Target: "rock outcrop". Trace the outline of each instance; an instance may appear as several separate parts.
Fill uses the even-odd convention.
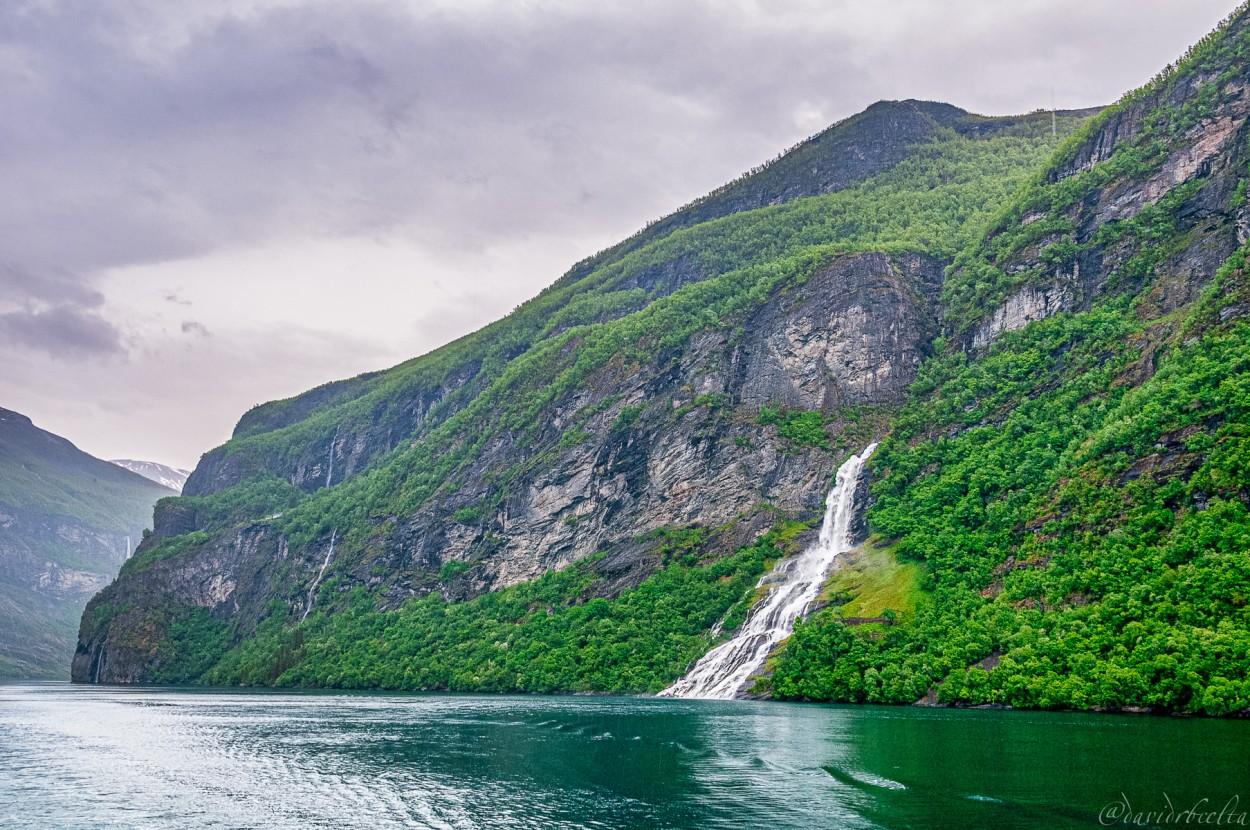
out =
[[[1250,212],[1239,192],[1250,157],[1250,84],[1241,78],[1222,82],[1215,72],[1192,72],[1128,100],[1094,123],[1094,129],[1067,161],[1055,164],[1045,176],[1051,193],[1062,183],[1080,190],[1080,198],[1060,203],[1049,213],[1028,209],[1015,225],[999,230],[1023,241],[1003,246],[1012,253],[991,263],[1014,284],[1022,283],[965,334],[964,343],[973,350],[987,347],[998,335],[1062,311],[1085,310],[1107,294],[1138,294],[1150,281],[1155,284],[1146,306],[1148,313],[1165,313],[1193,302],[1221,265],[1250,237]],[[1116,151],[1130,148],[1147,161],[1118,175],[1099,175]],[[1187,113],[1177,124],[1159,124],[1163,111]],[[1033,235],[1030,226],[1038,223],[1052,232]],[[1166,130],[1192,122],[1170,134]]]

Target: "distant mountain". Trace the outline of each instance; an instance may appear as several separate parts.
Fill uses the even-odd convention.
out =
[[[35,427],[28,417],[0,407],[0,676],[59,678],[68,676],[78,620],[88,599],[115,575],[140,540],[156,500],[177,492],[77,449],[70,441]]]
[[[180,493],[191,471],[171,467],[154,462],[129,459],[114,459],[109,462],[117,465]]]

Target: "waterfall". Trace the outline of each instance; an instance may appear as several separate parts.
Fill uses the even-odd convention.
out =
[[[331,486],[331,481],[333,472],[335,447],[340,428],[336,427],[329,449],[328,458],[328,466],[325,487]]]
[[[332,559],[338,530],[334,528],[326,555],[317,575],[309,590],[307,606],[301,618],[301,622],[305,621],[311,610],[314,604],[317,589]]]
[[[704,699],[733,699],[762,666],[771,650],[791,633],[795,621],[818,595],[836,557],[851,548],[855,493],[863,466],[878,445],[872,443],[858,456],[851,456],[839,468],[834,485],[827,497],[825,513],[818,540],[798,556],[782,560],[758,584],[778,583],[752,610],[735,636],[708,652],[684,677],[662,692],[659,696]]]

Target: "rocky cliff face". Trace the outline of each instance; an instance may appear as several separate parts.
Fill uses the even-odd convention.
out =
[[[879,253],[847,257],[819,273],[791,295],[779,296],[742,320],[739,330],[702,332],[665,366],[609,365],[584,389],[556,406],[543,439],[553,448],[580,412],[599,410],[581,423],[578,443],[560,450],[550,462],[515,480],[509,495],[490,514],[463,525],[450,520],[457,510],[486,501],[489,470],[514,463],[515,447],[503,440],[482,455],[453,499],[435,502],[399,526],[387,565],[388,581],[417,565],[413,578],[452,559],[476,565],[458,589],[479,592],[513,584],[627,542],[657,527],[695,525],[717,528],[765,503],[795,515],[819,510],[838,456],[816,448],[787,446],[774,427],[761,427],[756,418],[761,406],[772,405],[824,413],[834,420],[844,408],[898,404],[928,348],[935,323],[929,298],[936,286],[941,264],[919,255],[898,263]],[[622,427],[621,413],[635,411],[637,421]],[[605,407],[606,389],[616,401]]]
[[[1143,301],[1143,319],[1159,316],[1192,303],[1222,264],[1250,237],[1250,212],[1244,194],[1244,176],[1250,156],[1250,83],[1240,74],[1215,65],[1194,68],[1144,90],[1103,115],[1079,144],[1062,153],[1045,173],[1045,184],[1021,200],[987,247],[989,263],[1000,273],[999,284],[1014,287],[994,308],[982,309],[978,325],[965,331],[965,342],[976,351],[989,345],[1001,334],[1062,311],[1086,310],[1106,295],[1136,295],[1151,286]],[[1227,34],[1234,38],[1247,23],[1238,19]]]

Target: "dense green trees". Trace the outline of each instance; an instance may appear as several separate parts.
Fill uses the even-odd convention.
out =
[[[700,555],[706,532],[696,529],[662,531],[653,542],[662,567],[638,586],[610,599],[597,595],[604,582],[594,569],[599,556],[524,584],[455,604],[433,594],[393,611],[379,611],[370,595],[356,590],[349,606],[328,614],[319,612],[297,628],[284,627],[276,618],[210,670],[200,661],[185,657],[165,671],[166,679],[204,682],[368,688],[516,692],[594,691],[655,692],[674,680],[712,644],[711,629],[722,620],[726,632],[741,624],[759,575],[780,553],[778,546],[794,529],[784,526],[730,556],[705,562]],[[216,634],[199,620],[171,629],[175,652],[196,654]]]
[[[1190,336],[1172,349],[1149,380],[1129,392],[1120,379],[1164,331],[1140,321],[1126,301],[1078,315],[1061,315],[1002,338],[986,357],[969,363],[962,354],[931,362],[917,384],[917,394],[873,459],[879,477],[870,521],[875,529],[900,539],[895,550],[926,565],[932,597],[910,617],[883,631],[849,628],[829,612],[798,628],[778,663],[772,691],[783,698],[909,703],[933,688],[941,701],[1049,708],[1148,706],[1173,711],[1225,714],[1250,706],[1250,398],[1250,325],[1239,321],[1197,332],[1193,325],[1177,326]],[[1208,303],[1233,302],[1216,283]]]

